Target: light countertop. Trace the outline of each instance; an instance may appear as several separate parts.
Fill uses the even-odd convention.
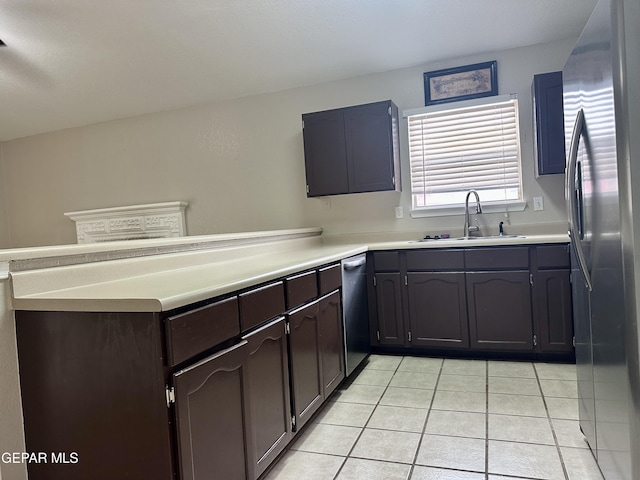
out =
[[[157,312],[169,310],[249,287],[308,269],[335,262],[367,250],[366,246],[327,246],[320,244],[310,244],[303,248],[295,245],[293,249],[241,257],[216,258],[209,261],[203,253],[181,254],[179,259],[171,258],[140,258],[116,260],[107,265],[103,263],[60,267],[12,274],[14,290],[13,308],[17,310],[92,311],[138,311]],[[175,266],[181,260],[185,262],[184,268]],[[122,269],[121,274],[117,275],[116,269]]]
[[[388,250],[405,249],[428,248],[458,248],[462,247],[466,248],[496,246],[519,245],[527,245],[561,243],[569,243],[569,238],[567,234],[547,234],[545,235],[507,235],[502,237],[498,236],[486,236],[472,237],[469,239],[451,238],[445,239],[420,241],[416,240],[402,241],[394,241],[370,243],[367,245],[369,250]]]
[[[481,237],[473,240],[391,241],[368,243],[328,243],[317,235],[300,237],[300,233],[309,233],[309,229],[291,230],[264,244],[219,245],[213,248],[113,260],[11,272],[13,295],[12,309],[21,310],[88,311],[129,311],[162,312],[274,280],[304,270],[339,261],[344,258],[371,250],[383,250],[429,248],[451,248],[505,245],[528,245],[546,243],[568,243],[568,235],[534,235],[522,237]]]

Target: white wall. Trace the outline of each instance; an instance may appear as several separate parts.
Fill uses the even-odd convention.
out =
[[[575,41],[569,40],[425,65],[215,104],[211,104],[97,124],[8,141],[1,144],[4,186],[6,190],[9,239],[0,236],[0,246],[17,247],[75,242],[74,225],[62,214],[68,211],[174,200],[188,200],[187,227],[190,234],[199,234],[314,226],[323,226],[328,233],[347,232],[420,231],[432,228],[462,228],[462,218],[411,219],[408,214],[410,206],[406,125],[401,122],[402,193],[389,192],[331,197],[330,201],[306,198],[301,125],[301,113],[388,99],[392,99],[402,110],[424,105],[422,75],[425,71],[496,59],[498,63],[499,93],[517,93],[520,101],[524,188],[526,198],[543,195],[546,209],[542,212],[527,211],[511,215],[512,224],[563,222],[564,206],[561,176],[534,179],[532,121],[530,88],[533,74],[561,69]],[[497,229],[499,214],[483,216],[483,222]],[[406,214],[404,219],[396,220],[393,209],[402,204]]]
[[[2,161],[3,155],[3,144],[0,142],[0,248],[6,247],[10,245],[10,237],[8,229],[9,227],[8,223],[7,196],[5,186],[7,184],[4,169],[4,162]]]

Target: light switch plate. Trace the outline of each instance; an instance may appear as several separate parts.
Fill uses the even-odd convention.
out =
[[[403,208],[402,206],[396,206],[395,209],[395,218],[398,219],[402,218],[404,217]]]
[[[544,198],[540,196],[538,197],[533,197],[534,212],[535,211],[540,211],[544,210],[543,199]]]

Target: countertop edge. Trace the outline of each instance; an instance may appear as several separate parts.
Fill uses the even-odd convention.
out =
[[[540,235],[519,238],[497,239],[479,239],[471,241],[439,240],[428,242],[404,241],[378,242],[356,244],[331,244],[288,250],[283,246],[282,251],[233,259],[226,262],[214,262],[186,268],[158,271],[147,274],[125,276],[105,282],[90,283],[57,290],[42,289],[34,293],[12,296],[12,310],[118,312],[164,312],[248,288],[302,271],[338,261],[366,251],[443,248],[464,248],[569,243],[568,235]],[[189,288],[186,280],[196,276],[198,281],[195,288]],[[172,280],[181,286],[171,289],[166,285]],[[93,268],[101,268],[97,263]]]
[[[107,291],[111,287],[128,282],[135,281],[136,277],[129,277],[124,279],[61,290],[44,291],[40,293],[12,297],[12,310],[112,312],[165,312],[248,288],[274,280],[308,269],[335,262],[368,251],[365,245],[356,246],[350,245],[334,246],[311,249],[308,256],[303,253],[297,252],[298,259],[290,262],[282,261],[273,266],[262,268],[258,267],[249,275],[232,278],[222,281],[212,281],[210,286],[167,295],[129,296],[106,296],[94,295],[99,290]],[[166,275],[189,275],[194,269],[189,268],[182,270],[162,272]],[[200,270],[208,268],[215,269],[215,263],[198,267]],[[146,281],[144,274],[136,279],[141,282]],[[227,266],[235,264],[231,262]],[[160,275],[156,273],[150,276]]]
[[[569,243],[569,237],[565,234],[552,234],[550,235],[533,235],[504,238],[488,237],[475,237],[471,240],[463,240],[447,239],[424,241],[418,241],[414,240],[406,241],[395,241],[368,243],[368,250],[421,249],[465,248],[503,246],[514,246],[521,245],[525,246],[545,244],[562,243]]]

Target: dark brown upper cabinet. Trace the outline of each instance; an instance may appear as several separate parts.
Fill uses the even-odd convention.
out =
[[[302,114],[307,191],[308,197],[379,191],[400,191],[400,175],[398,129],[398,108],[391,100],[307,114]]]
[[[562,71],[534,75],[532,90],[534,109],[534,121],[536,169],[536,176],[551,174],[563,174],[565,169],[565,148],[563,102]]]

